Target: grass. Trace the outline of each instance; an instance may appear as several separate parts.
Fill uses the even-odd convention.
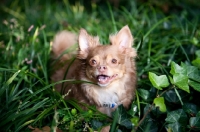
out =
[[[29,125],[33,127],[42,128],[48,125],[53,131],[57,125],[61,129],[69,131],[83,131],[81,126],[83,119],[88,123],[92,123],[92,127],[87,125],[88,131],[93,131],[93,129],[100,129],[103,125],[112,124],[112,130],[120,129],[124,131],[134,131],[136,126],[138,131],[166,131],[173,127],[169,125],[167,127],[168,122],[165,122],[166,117],[172,110],[183,109],[181,104],[192,103],[196,110],[195,115],[198,115],[199,107],[198,97],[200,93],[192,88],[189,94],[180,89],[168,89],[174,98],[179,97],[176,104],[167,100],[168,91],[163,91],[167,93],[164,97],[168,111],[162,114],[153,106],[152,116],[144,116],[145,112],[156,96],[160,91],[153,87],[148,77],[148,72],[153,72],[159,75],[166,75],[170,77],[171,62],[190,64],[199,69],[199,61],[200,55],[197,54],[200,47],[200,25],[199,19],[200,13],[199,6],[192,1],[174,1],[168,5],[172,8],[165,13],[160,7],[158,3],[150,2],[142,3],[139,1],[129,1],[116,9],[108,3],[104,3],[101,5],[93,3],[89,9],[78,1],[70,4],[68,0],[58,1],[42,1],[14,0],[1,3],[0,14],[0,50],[1,59],[0,64],[0,128],[4,131],[30,131]],[[89,111],[83,111],[73,100],[65,101],[59,93],[55,92],[54,87],[55,83],[50,82],[49,75],[51,71],[50,62],[51,43],[55,34],[61,30],[68,30],[77,33],[80,28],[84,28],[91,34],[100,36],[100,41],[105,44],[108,43],[108,34],[117,32],[124,24],[129,26],[135,39],[134,45],[138,52],[137,64],[138,78],[138,88],[136,100],[133,102],[132,107],[138,109],[135,111],[131,110],[127,116],[122,108],[118,109],[119,115],[123,115],[123,121],[119,121],[117,117],[109,118],[102,114],[97,112],[95,108],[89,105]],[[155,120],[152,124],[148,122],[147,119]],[[130,118],[133,126],[129,128]],[[193,131],[192,127],[183,129]],[[56,83],[61,83],[69,80],[64,80]],[[108,118],[107,122],[103,121]],[[120,122],[126,122],[125,124]]]

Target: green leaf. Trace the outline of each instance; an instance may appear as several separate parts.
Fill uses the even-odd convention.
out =
[[[171,84],[175,84],[173,79],[170,75],[169,77],[169,81],[170,79]]]
[[[18,53],[18,60],[19,64],[22,63],[22,62],[26,56],[25,57],[24,50],[23,48],[19,50]]]
[[[172,89],[173,90],[169,90],[164,94],[164,98],[169,102],[172,103],[176,103],[176,105],[179,101],[179,99],[175,91]]]
[[[155,120],[154,122],[154,119],[150,118],[145,118],[143,123],[142,121],[142,125],[141,123],[140,128],[142,128],[143,132],[158,132],[158,124]]]
[[[148,113],[146,117],[147,118],[151,118],[151,116],[149,112],[150,109],[156,109],[154,105],[153,106],[150,104],[146,104],[146,105],[143,110],[143,113]]]
[[[71,113],[72,115],[76,115],[77,113],[77,111],[74,107],[72,110],[71,108]]]
[[[91,122],[93,129],[97,130],[98,129],[103,126],[103,123],[97,120],[93,119]]]
[[[171,68],[170,72],[172,75],[177,74],[177,73],[186,75],[187,73],[186,69],[185,69],[174,62],[171,63]]]
[[[194,45],[198,46],[199,41],[198,38],[194,37],[191,39],[191,41]]]
[[[149,78],[151,82],[154,87],[160,90],[163,90],[161,89],[169,86],[169,83],[166,75],[157,76],[155,73],[149,72]]]
[[[133,102],[131,106],[131,107],[127,113],[133,117],[135,116],[135,115],[138,111],[138,107],[136,102]]]
[[[143,89],[139,89],[137,90],[140,97],[142,97],[142,99],[147,100],[148,100],[149,96],[150,96],[150,92],[147,90]]]
[[[57,109],[59,110],[55,110],[59,113],[58,114],[62,115],[66,115],[67,113],[67,112],[61,109]]]
[[[167,114],[167,118],[164,120],[169,123],[174,123],[178,122],[182,125],[187,125],[187,120],[188,122],[187,114],[181,109],[177,109],[179,110],[172,111],[168,113]]]
[[[154,109],[158,111],[160,110],[156,109],[154,105],[150,104],[146,104],[142,112],[142,113],[146,113],[146,116],[143,121],[142,121],[140,126],[138,127],[142,128],[142,131],[145,132],[157,132],[158,130],[158,124],[152,117],[152,113],[148,111]]]
[[[130,117],[129,114],[127,114],[125,109],[124,109],[123,105],[120,105],[112,114],[113,118],[114,117],[118,124],[119,124],[127,128],[128,129],[132,129],[132,123],[129,118]],[[116,124],[111,124],[114,125]],[[113,122],[115,122],[114,120]]]
[[[198,82],[200,82],[200,77],[198,68],[194,66],[187,65],[183,63],[180,64],[184,67],[185,70],[186,68],[188,78],[194,80]]]
[[[168,124],[167,127],[167,131],[170,132],[184,132],[183,128],[180,123],[176,122],[174,123]]]
[[[196,117],[200,117],[200,111],[198,111],[196,115]]]
[[[195,53],[198,58],[200,58],[200,50],[197,50]]]
[[[192,64],[197,67],[200,68],[200,58],[196,58],[196,59],[192,61]]]
[[[190,86],[195,90],[199,92],[200,92],[200,83],[199,83],[195,81],[189,80],[188,85],[189,83],[189,87]]]
[[[188,84],[188,77],[185,75],[177,73],[176,72],[173,76],[173,80],[175,85],[179,88],[189,93],[190,93],[189,87]]]
[[[139,121],[139,117],[135,116],[136,117],[131,118],[131,122],[132,122],[134,126],[137,126]]]
[[[191,128],[196,130],[200,130],[200,117],[191,117],[189,121],[189,124]]]
[[[10,85],[17,76],[21,71],[22,70],[18,70],[11,78],[10,77],[6,83],[8,85]]]
[[[34,43],[37,37],[39,32],[39,28],[37,27],[34,33],[33,37],[33,41]]]
[[[166,112],[166,106],[164,100],[164,98],[162,97],[157,97],[159,98],[155,98],[154,101],[153,101],[156,107],[160,107],[159,108],[161,112]]]
[[[196,115],[196,117],[200,117],[200,111],[198,111]]]
[[[196,115],[200,109],[199,108],[197,105],[190,103],[185,103],[183,106],[183,110],[191,116],[196,116]]]
[[[70,119],[69,115],[65,115],[62,120],[63,122],[70,121]]]

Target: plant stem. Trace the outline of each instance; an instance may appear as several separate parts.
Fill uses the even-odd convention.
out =
[[[174,86],[173,84],[170,88],[164,91],[159,95],[156,97],[160,96],[159,97],[161,96],[168,91],[176,87]]]
[[[135,132],[137,130],[140,125],[141,125],[143,121],[146,117],[151,111],[153,106],[153,102],[149,109],[145,114],[141,120],[140,120],[138,124],[135,128]]]

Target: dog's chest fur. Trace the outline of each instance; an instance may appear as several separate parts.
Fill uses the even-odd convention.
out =
[[[116,82],[109,85],[109,87],[101,87],[94,85],[85,85],[84,83],[82,88],[84,89],[86,95],[91,102],[100,107],[112,107],[108,105],[110,105],[114,104],[115,106],[121,104],[123,99],[125,96],[126,91],[125,90],[125,86],[123,82],[122,84],[123,80],[122,82]]]

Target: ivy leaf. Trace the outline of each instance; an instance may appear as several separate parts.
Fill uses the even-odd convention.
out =
[[[137,126],[139,121],[139,117],[135,116],[136,117],[131,118],[131,123],[132,121],[133,126]]]
[[[188,85],[189,83],[189,87],[190,86],[195,90],[199,92],[200,92],[200,83],[199,83],[195,81],[189,80]]]
[[[179,99],[177,95],[174,90],[171,90],[167,91],[164,95],[165,99],[169,102],[172,103],[176,103],[176,105],[179,101]]]
[[[124,109],[123,105],[122,105],[118,106],[118,107],[112,114],[112,115],[117,122],[119,124],[127,128],[128,129],[132,129],[132,123],[129,118],[131,116],[127,114],[125,109]],[[114,125],[116,124],[111,124]],[[114,120],[113,122],[115,122]]]
[[[157,97],[159,98],[155,98],[154,101],[153,101],[156,107],[160,107],[159,108],[161,112],[166,112],[166,106],[164,100],[164,98],[162,97]]]
[[[153,104],[153,107],[152,105],[148,104],[147,103],[144,109],[143,108],[143,113],[144,113],[148,112],[147,116],[145,116],[147,117],[143,119],[145,120],[141,123],[140,128],[142,128],[142,131],[145,132],[158,132],[158,125],[157,121],[152,118],[150,113],[147,111],[150,111],[148,110],[153,108],[151,107],[155,108]]]
[[[198,111],[196,115],[196,117],[200,117],[200,111]]]
[[[197,105],[190,103],[185,103],[183,106],[183,110],[191,116],[196,116],[196,115],[200,109],[199,108]]]
[[[127,113],[133,117],[134,117],[137,112],[138,112],[138,107],[136,103],[137,102],[133,102],[130,109]]]
[[[158,132],[158,126],[157,122],[156,122],[151,118],[145,118],[147,119],[143,122],[145,123],[142,123],[140,127],[142,128],[143,132]]]
[[[143,89],[138,89],[137,92],[138,90],[138,94],[143,98],[141,99],[147,100],[149,98],[150,94],[151,93],[147,90]]]
[[[170,79],[171,84],[175,84],[173,79],[170,75],[169,77],[169,81]]]
[[[195,53],[198,58],[200,58],[200,50],[197,50]]]
[[[174,62],[171,63],[171,68],[170,72],[172,75],[177,74],[177,73],[186,75],[187,73],[186,69],[185,69]]]
[[[154,87],[160,90],[162,90],[162,88],[170,86],[169,85],[169,83],[166,75],[157,76],[155,73],[149,72],[149,78],[151,82]]]
[[[177,73],[176,72],[173,76],[173,80],[175,85],[179,88],[189,93],[190,93],[189,87],[188,84],[188,77],[185,75]]]
[[[94,120],[94,118],[91,122],[93,129],[96,130],[103,126],[103,123],[97,120]]]
[[[154,99],[157,93],[157,89],[155,87],[151,87],[151,89],[149,90],[143,89],[141,88],[137,90],[139,96],[144,100],[148,102],[152,102]]]
[[[200,82],[200,77],[198,68],[194,66],[187,65],[183,63],[180,64],[182,65],[185,70],[186,68],[188,78],[194,80],[198,82]]]
[[[196,59],[192,61],[192,64],[197,67],[200,68],[200,58],[196,58]]]
[[[195,53],[197,57],[196,59],[192,61],[192,63],[193,65],[198,67],[199,69],[200,67],[200,50],[197,50]]]
[[[146,105],[143,110],[143,113],[148,113],[146,117],[147,118],[151,118],[151,115],[148,111],[151,109],[155,109],[155,108],[154,104],[153,106],[149,104],[146,104]]]
[[[189,124],[192,129],[193,127],[193,130],[200,130],[200,117],[191,117],[189,121]]]
[[[177,109],[179,110],[172,111],[168,113],[167,114],[167,118],[164,120],[169,123],[174,123],[178,122],[182,125],[187,125],[187,120],[188,122],[187,114],[182,110],[184,109]]]
[[[180,123],[176,122],[177,123],[172,123],[167,125],[167,131],[170,132],[183,132],[182,128],[183,130],[183,128]]]

